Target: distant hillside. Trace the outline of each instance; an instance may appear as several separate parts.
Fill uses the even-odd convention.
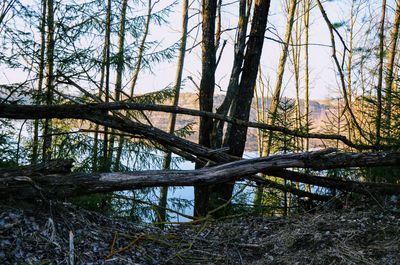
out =
[[[320,101],[312,101],[310,103],[310,110],[312,123],[312,127],[318,131],[324,125],[323,121],[326,120],[326,115],[330,106],[328,100]],[[195,132],[186,138],[194,142],[197,142],[198,134],[198,128],[199,118],[187,115],[178,115],[176,129],[179,129],[190,123],[194,123],[192,130]],[[179,106],[181,107],[193,109],[198,109],[198,95],[194,93],[183,93],[180,95]],[[168,125],[169,117],[169,113],[151,112],[150,118],[154,126],[166,130]],[[248,140],[246,146],[247,151],[257,151],[257,142],[256,129],[250,129],[248,133]],[[214,108],[219,106],[224,98],[224,95],[217,95],[214,99]],[[256,114],[255,105],[253,101],[253,106],[250,115],[250,121],[256,121]],[[171,104],[171,102],[166,102],[163,104]],[[303,100],[299,104],[304,105]],[[315,141],[314,146],[318,144]]]

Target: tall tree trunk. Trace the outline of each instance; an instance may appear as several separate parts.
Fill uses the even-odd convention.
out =
[[[47,4],[47,0],[42,0],[42,11],[40,29],[40,42],[41,40],[40,46],[39,63],[38,82],[37,89],[34,100],[36,104],[40,104],[42,100],[43,86],[44,73],[45,67],[45,56],[46,34],[46,22]],[[39,143],[39,120],[34,121],[33,135],[32,148],[32,152],[31,163],[35,165],[38,161],[39,153],[38,155]]]
[[[178,63],[176,73],[175,85],[174,94],[174,99],[173,106],[178,106],[179,101],[179,97],[182,79],[184,64],[186,47],[187,37],[188,15],[188,0],[183,0],[182,11],[182,32],[179,52],[178,59]],[[161,223],[166,221],[166,211],[168,192],[168,186],[160,188],[159,213],[159,222]],[[176,120],[176,113],[172,113],[170,116],[168,131],[171,134],[173,134],[175,130]],[[163,169],[167,170],[170,169],[171,159],[171,152],[169,151],[164,154]]]
[[[265,97],[265,94],[269,94],[266,91],[266,87],[263,81],[263,75],[262,77],[261,67],[259,67],[259,72],[258,76],[259,80],[259,85],[260,97],[257,92],[257,88],[255,86],[256,109],[257,116],[256,121],[259,123],[266,123],[266,104],[268,104],[268,98]],[[264,185],[258,185],[254,197],[254,204],[256,211],[261,212],[261,208],[263,200],[264,194]],[[264,130],[258,129],[257,128],[258,151],[258,156],[260,157],[264,156],[264,137],[265,135]],[[260,175],[264,178],[264,173]],[[261,109],[260,107],[261,104]]]
[[[55,47],[54,38],[54,4],[53,0],[47,0],[47,29],[46,52],[46,79],[45,83],[46,89],[46,104],[49,105],[52,103],[53,97],[53,85],[54,74],[53,76],[54,68],[54,45]],[[45,119],[44,129],[43,134],[44,134],[43,141],[43,162],[50,160],[52,155],[52,147],[51,124],[51,119]]]
[[[239,80],[242,69],[245,49],[246,47],[246,37],[252,1],[240,0],[239,5],[239,10],[238,29],[236,34],[236,38],[234,56],[234,60],[231,73],[226,95],[223,102],[216,110],[217,114],[228,115],[229,110],[233,108],[232,107],[236,98],[239,85]],[[212,135],[213,141],[213,146],[216,148],[221,147],[223,138],[223,134],[224,122],[216,120],[214,124]]]
[[[102,76],[103,81],[101,85],[105,86],[104,87],[104,92],[105,102],[110,102],[110,91],[109,87],[110,83],[110,52],[111,46],[110,42],[111,34],[111,0],[107,0],[106,23],[106,28],[104,41],[103,60],[103,78]],[[101,165],[101,171],[109,171],[110,166],[109,149],[109,139],[108,128],[106,125],[104,128],[103,144],[103,148],[102,153],[103,153],[103,157]]]
[[[118,45],[117,62],[116,73],[115,96],[115,101],[121,101],[122,83],[122,78],[124,66],[124,52],[125,30],[126,11],[127,7],[127,0],[123,0],[121,4],[120,27],[118,38]],[[121,161],[122,149],[124,142],[124,137],[120,135],[119,139],[114,166],[114,171],[119,171]],[[109,142],[114,142],[114,137],[112,136]],[[113,132],[114,134],[114,129]]]
[[[378,73],[377,96],[377,104],[376,127],[376,135],[375,144],[380,146],[381,138],[382,116],[382,98],[383,76],[384,54],[384,36],[385,24],[386,4],[386,0],[383,0],[382,3],[381,17],[380,21],[379,38],[379,58]]]
[[[106,95],[104,87],[106,72],[106,67],[109,63],[109,57],[107,57],[108,52],[110,44],[109,37],[111,29],[110,25],[111,21],[111,1],[107,1],[106,12],[105,30],[103,51],[102,52],[102,59],[100,73],[100,83],[98,93],[98,98],[101,102],[102,99],[107,100],[108,96]],[[100,169],[101,170],[105,170],[105,162],[107,158],[108,142],[108,129],[105,125],[104,129],[103,142],[102,153],[102,157],[101,161],[98,161],[99,133],[100,126],[97,123],[95,127],[94,140],[94,144],[92,158],[92,170],[95,172]]]
[[[304,76],[305,96],[304,103],[305,114],[304,112],[305,120],[305,132],[309,134],[310,128],[310,122],[309,99],[309,89],[310,91],[309,84],[309,20],[311,0],[303,0],[303,5],[304,13],[303,17],[304,23]],[[309,140],[307,137],[305,140],[305,151],[309,151]],[[305,188],[307,192],[311,192],[311,188],[309,184],[306,184]]]
[[[291,47],[293,63],[293,67],[295,86],[295,91],[296,95],[295,102],[295,109],[294,113],[295,123],[295,129],[301,129],[302,127],[301,115],[300,102],[300,69],[301,47],[301,42],[300,33],[302,30],[302,23],[300,15],[300,10],[301,9],[297,8],[295,14],[295,30],[291,37],[292,49]],[[295,142],[297,150],[298,151],[302,150],[303,145],[300,143],[300,139],[296,136]]]
[[[237,94],[236,103],[232,112],[232,117],[238,119],[248,121],[249,119],[254,90],[264,41],[264,35],[266,28],[270,4],[270,0],[256,0],[255,3],[252,23],[243,64],[243,69]],[[243,155],[245,144],[247,137],[247,127],[239,126],[234,124],[228,128],[224,142],[224,146],[229,147],[229,154],[239,157]],[[226,202],[231,198],[233,190],[234,183],[225,183],[227,184],[215,185],[214,190],[220,202]]]
[[[386,67],[385,87],[386,97],[386,107],[385,105],[386,112],[385,119],[386,133],[389,138],[391,134],[392,99],[392,95],[394,91],[393,87],[394,75],[394,63],[396,55],[399,31],[400,19],[400,1],[398,0],[396,6],[394,22],[393,23],[388,52],[388,59]]]
[[[216,52],[215,45],[215,24],[217,4],[217,0],[203,0],[202,3],[202,76],[200,84],[199,99],[199,109],[202,111],[212,112],[213,106],[213,100],[215,81]],[[209,186],[197,186],[195,189],[195,199],[194,216],[203,216],[207,213],[209,194]],[[205,117],[200,117],[199,134],[199,144],[207,147],[211,147],[211,139],[210,135],[213,128],[213,120]],[[196,168],[204,167],[204,164],[196,163]]]
[[[357,16],[356,12],[359,12],[356,10],[355,12],[355,2],[352,2],[350,13],[349,38],[349,48],[347,60],[347,86],[348,100],[349,104],[352,104],[352,92],[353,94],[352,85],[352,71],[353,49],[353,43],[354,27]],[[348,123],[348,135],[349,139],[350,139],[354,138],[352,136],[354,132],[354,127],[353,129],[352,123],[350,119],[347,119]]]
[[[288,48],[294,19],[294,15],[296,7],[297,1],[295,0],[290,0],[290,3],[288,11],[288,15],[285,34],[284,41],[280,57],[279,62],[278,70],[274,92],[271,102],[270,113],[268,121],[269,124],[274,125],[275,123],[280,97],[282,84],[283,82],[283,77],[285,69],[285,65],[288,54]],[[266,149],[267,149],[267,154],[271,153],[271,148],[273,133],[269,132]]]
[[[306,133],[309,133],[310,122],[309,101],[309,24],[310,4],[310,0],[303,0],[304,16],[303,14],[304,24],[304,77],[305,95],[304,104],[305,114],[304,112],[305,120],[305,127]],[[305,145],[305,150],[308,151],[309,149],[309,140],[307,137]]]
[[[139,48],[139,52],[138,54],[132,79],[130,96],[132,97],[134,96],[134,92],[136,85],[138,77],[141,67],[143,56],[145,48],[145,45],[149,30],[151,17],[152,10],[153,6],[152,4],[152,0],[148,0],[148,12],[146,18],[145,27],[142,39]]]

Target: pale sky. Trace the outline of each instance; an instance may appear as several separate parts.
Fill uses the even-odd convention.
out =
[[[339,89],[337,84],[335,67],[331,58],[331,48],[317,45],[310,45],[309,49],[310,55],[310,99],[321,99],[337,97]],[[153,75],[147,72],[142,72],[139,77],[136,93],[144,93],[158,90],[174,83],[177,58],[170,63],[163,63],[156,65],[152,68]],[[172,14],[169,25],[163,25],[159,27],[152,26],[148,40],[156,39],[163,40],[163,48],[175,42],[180,37],[181,17],[181,3],[175,6],[176,11]],[[222,40],[228,40],[228,45],[226,46],[216,73],[216,93],[223,93],[226,89],[233,60],[233,54],[232,45],[235,31],[230,31],[222,35]],[[281,50],[281,45],[266,38],[261,63],[263,75],[269,78],[272,89],[275,81],[276,71]],[[330,45],[330,41],[327,27],[320,14],[318,8],[314,8],[311,13],[310,20],[310,44],[317,44]],[[282,10],[283,4],[277,1],[272,1],[269,17],[268,27],[270,31],[265,36],[277,38],[273,33],[277,34],[282,39],[284,35],[286,18],[286,12]],[[185,69],[182,77],[192,76],[199,85],[201,73],[201,49],[199,45],[192,51],[186,54]],[[332,22],[346,21],[349,17],[351,0],[346,1],[333,1],[323,3]],[[294,97],[294,85],[291,62],[288,58],[284,78],[284,96]],[[236,20],[232,14],[237,13],[237,5],[231,5],[223,8],[223,29],[236,27]],[[8,70],[0,66],[0,83],[6,84],[19,81],[24,75],[14,70]],[[363,1],[370,4],[365,6],[373,10],[363,10],[367,12],[373,12],[374,8],[379,12],[381,1]],[[182,92],[195,92],[193,84],[187,80]],[[193,16],[190,21],[189,28],[201,22],[199,16]],[[191,7],[189,16],[193,14],[200,8],[196,1]],[[193,31],[191,38],[188,38],[187,48],[192,47],[194,42],[193,37],[197,31]],[[393,12],[390,6],[393,6],[394,0],[389,0],[388,16],[392,16]],[[159,5],[164,5],[168,1],[160,1]],[[202,37],[199,30],[197,41]],[[345,31],[341,29],[344,38],[346,38]],[[338,40],[338,51],[342,50]],[[303,86],[303,78],[300,79],[301,86]],[[305,92],[301,91],[301,96]]]

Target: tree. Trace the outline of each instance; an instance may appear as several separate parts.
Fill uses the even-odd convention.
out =
[[[178,62],[176,72],[174,93],[173,104],[174,107],[177,107],[179,102],[179,98],[183,72],[185,58],[186,46],[187,35],[188,19],[188,0],[183,0],[182,9],[182,34],[180,42],[180,46],[178,58]],[[159,213],[159,221],[163,223],[166,219],[166,211],[168,192],[168,186],[166,187],[161,187],[160,194],[160,199],[159,204],[160,208]],[[173,112],[170,116],[168,127],[168,131],[170,134],[174,134],[175,130],[177,114]],[[163,167],[164,170],[170,169],[171,164],[172,154],[169,150],[164,154]]]
[[[285,69],[285,65],[287,58],[288,54],[288,50],[293,24],[294,18],[297,2],[296,0],[290,0],[290,3],[288,11],[288,15],[285,34],[284,41],[279,61],[277,77],[272,99],[271,100],[270,113],[268,123],[274,125],[275,121],[275,117],[277,112],[281,92],[283,77]],[[268,154],[270,153],[272,137],[273,137],[272,132],[270,132],[266,148]]]
[[[230,116],[235,119],[240,119],[248,122],[254,91],[253,89],[255,84],[264,40],[264,35],[266,27],[270,3],[270,1],[259,0],[254,3],[253,19],[249,36],[247,43],[246,52],[244,58],[242,71],[237,93],[237,96],[230,106],[231,110]],[[224,147],[228,147],[229,149],[228,153],[233,156],[240,157],[243,155],[247,134],[247,127],[232,124],[227,130],[223,144]],[[226,184],[218,185],[212,187],[210,196],[213,196],[213,206],[217,206],[227,201],[232,197],[233,185],[231,182]],[[197,213],[203,213],[207,212],[206,205],[200,204],[202,209],[202,210],[197,209]]]
[[[55,46],[54,35],[55,30],[54,25],[54,4],[53,0],[47,0],[47,14],[46,12],[47,20],[46,18],[47,25],[46,48],[46,60],[45,69],[46,67],[45,86],[46,90],[45,95],[45,101],[47,105],[51,105],[53,100],[54,78],[54,50]],[[43,132],[44,136],[43,143],[43,161],[47,161],[51,159],[52,153],[52,139],[51,132],[52,134],[51,124],[50,120],[46,119],[45,122]]]

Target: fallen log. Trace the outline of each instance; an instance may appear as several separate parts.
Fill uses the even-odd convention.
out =
[[[21,166],[13,168],[0,168],[0,178],[19,176],[23,175],[28,176],[44,175],[55,174],[63,174],[70,173],[73,166],[73,159],[58,159],[56,160],[52,160],[48,162],[25,166]]]
[[[400,152],[370,153],[339,153],[334,149],[325,149],[327,150],[280,155],[236,161],[212,167],[195,170],[164,170],[118,173],[76,173],[67,175],[59,174],[54,174],[34,176],[15,176],[0,179],[0,198],[7,198],[11,197],[23,199],[43,196],[47,198],[62,198],[87,194],[125,190],[159,186],[182,186],[205,185],[232,181],[242,178],[247,178],[257,173],[272,170],[291,168],[308,168],[320,170],[336,168],[384,166],[400,166]],[[379,189],[378,192],[384,194],[400,194],[400,185],[393,184],[384,189]],[[293,181],[301,181],[294,177]],[[303,179],[304,183],[308,183],[307,179]]]
[[[223,152],[213,152],[213,150],[166,132],[160,129],[148,125],[133,121],[127,118],[107,114],[104,110],[96,108],[92,105],[78,105],[74,104],[37,106],[39,105],[22,105],[0,104],[0,118],[21,119],[34,119],[55,118],[62,119],[66,118],[87,120],[100,125],[115,129],[135,135],[144,137],[149,140],[154,141],[162,145],[172,147],[196,156],[200,158],[218,163],[222,163],[241,159]]]
[[[105,119],[100,118],[96,115],[91,119],[92,113],[101,113],[104,115],[106,111],[121,110],[155,111],[172,113],[211,118],[242,126],[272,131],[303,138],[340,141],[350,147],[360,150],[390,150],[394,147],[381,145],[378,146],[355,143],[351,141],[343,135],[316,133],[306,133],[301,131],[289,129],[285,127],[246,121],[215,113],[190,109],[172,106],[160,105],[130,102],[110,102],[108,103],[74,104],[54,105],[28,105],[0,104],[0,118],[23,119],[57,118],[61,119],[66,118],[89,120],[103,125]],[[141,135],[147,134],[147,127],[136,129],[134,133]],[[162,137],[153,136],[155,140],[163,142],[165,139]],[[132,129],[115,128],[133,134]]]
[[[268,175],[286,179],[287,180],[304,183],[317,186],[336,189],[342,191],[349,192],[353,192],[365,195],[378,194],[384,195],[395,194],[400,194],[400,185],[384,183],[360,182],[356,181],[336,179],[297,172],[283,169],[277,170],[266,170],[262,172]],[[263,183],[266,180],[259,176],[253,176],[248,178],[257,182]]]

